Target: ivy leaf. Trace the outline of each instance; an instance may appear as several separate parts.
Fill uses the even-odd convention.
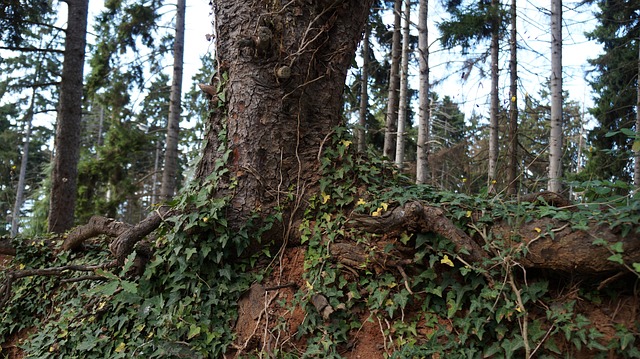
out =
[[[132,294],[136,294],[137,292],[137,285],[136,283],[124,280],[121,283],[124,291]]]
[[[196,336],[200,334],[201,330],[201,327],[194,324],[191,324],[189,329],[188,336],[187,334],[188,339],[191,339]]]
[[[615,262],[620,264],[624,264],[622,255],[619,253],[618,253],[606,258],[610,261]]]
[[[115,280],[115,281],[119,280],[119,277],[112,273],[101,269],[96,269],[95,272],[95,274],[106,278],[110,280]]]
[[[89,292],[92,294],[97,293],[101,293],[104,295],[109,296],[113,295],[119,286],[119,282],[117,281],[112,281],[102,285],[98,286],[94,288]]]

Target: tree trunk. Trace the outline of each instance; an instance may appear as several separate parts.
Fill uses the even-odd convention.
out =
[[[174,46],[174,50],[173,77],[171,89],[169,115],[167,126],[167,136],[161,190],[160,196],[162,200],[167,200],[173,197],[176,189],[178,170],[178,144],[180,127],[181,103],[181,93],[183,70],[184,37],[185,27],[185,4],[186,0],[177,0],[176,31]]]
[[[561,179],[562,175],[562,134],[563,118],[562,107],[563,103],[562,92],[562,0],[552,0],[551,3],[551,95],[551,118],[549,162],[549,175],[548,190],[554,192],[562,192],[562,187]]]
[[[634,185],[637,190],[640,190],[640,38],[637,43],[639,53],[638,54],[638,66],[637,89],[636,121],[635,127],[636,133],[636,137],[633,145],[635,161],[634,162]]]
[[[517,68],[517,43],[516,39],[517,33],[517,24],[516,20],[517,12],[516,0],[512,0],[510,10],[511,19],[510,38],[510,96],[509,129],[509,159],[507,175],[507,193],[512,196],[516,195],[518,191],[518,183],[517,179],[518,169],[518,158],[517,154],[518,142],[518,127],[517,86],[518,75]]]
[[[31,133],[36,92],[36,88],[32,86],[32,92],[29,107],[25,116],[26,126],[22,151],[21,162],[15,201],[12,213],[11,229],[10,233],[13,238],[18,234],[20,212],[23,202],[26,175],[26,171],[28,163],[29,146]],[[36,70],[35,83],[37,83],[38,77],[39,65]]]
[[[365,33],[362,44],[362,51],[363,63],[361,71],[361,93],[359,113],[359,127],[357,130],[357,139],[358,151],[362,153],[366,151],[366,119],[368,111],[368,79],[369,57],[369,43],[370,29],[368,25],[365,28]]]
[[[60,91],[60,99],[56,130],[54,156],[51,178],[51,189],[48,225],[49,232],[60,233],[71,228],[74,223],[74,215],[77,193],[77,170],[79,158],[81,121],[82,117],[83,75],[85,53],[88,7],[88,0],[67,0],[68,10],[68,22],[65,41],[65,50]]]
[[[331,146],[330,134],[333,128],[341,123],[342,95],[345,79],[369,12],[371,0],[317,1],[311,5],[304,3],[273,4],[265,7],[263,3],[247,0],[237,1],[215,0],[213,6],[214,12],[218,68],[215,81],[219,81],[221,88],[215,108],[211,115],[202,158],[196,170],[196,178],[202,180],[218,176],[216,196],[230,196],[230,203],[226,215],[231,226],[243,225],[252,214],[266,216],[279,206],[290,205],[284,215],[284,224],[288,226],[287,216],[301,215],[305,199],[317,186],[319,175],[319,160],[323,147]],[[224,173],[217,173],[216,163],[228,157]],[[286,241],[284,228],[273,227],[273,231],[280,231],[282,239]]]
[[[498,84],[499,80],[499,69],[498,65],[499,59],[499,27],[498,8],[499,4],[497,0],[492,0],[492,13],[491,54],[491,80],[490,103],[489,148],[488,183],[488,192],[493,193],[496,178],[498,155],[498,141],[499,121],[498,123],[499,109]]]
[[[395,0],[394,5],[394,23],[391,56],[391,63],[387,111],[385,125],[385,136],[383,150],[383,155],[389,159],[395,158],[395,140],[398,118],[398,93],[400,85],[400,78],[399,73],[401,57],[401,33],[400,29],[401,25],[402,0]]]
[[[395,162],[398,168],[402,169],[404,160],[405,148],[405,130],[408,114],[408,63],[409,53],[410,31],[409,33],[410,22],[411,4],[410,0],[405,0],[403,20],[402,39],[402,52],[399,100],[397,127],[396,151],[395,158]]]
[[[428,0],[420,0],[419,5],[419,15],[418,28],[419,32],[418,47],[420,75],[419,82],[419,119],[418,128],[417,151],[416,180],[416,184],[425,184],[428,182],[429,168],[428,160],[430,128],[429,105],[430,100],[429,67],[428,29],[427,25],[428,11]]]

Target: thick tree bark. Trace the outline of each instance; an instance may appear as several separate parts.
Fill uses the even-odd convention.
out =
[[[500,20],[498,17],[498,10],[499,2],[496,0],[492,0],[492,22],[491,45],[490,51],[491,53],[491,80],[490,103],[489,145],[488,181],[487,185],[490,194],[493,192],[496,179],[497,167],[499,148],[498,144],[499,138],[498,134],[499,128],[499,98],[498,93],[499,71],[498,62],[499,64],[499,28]]]
[[[231,196],[227,217],[232,226],[241,226],[252,213],[269,214],[271,209],[289,204],[283,228],[274,228],[283,240],[288,216],[300,215],[306,197],[317,185],[319,174],[319,159],[323,146],[330,146],[329,136],[333,128],[341,123],[342,92],[348,68],[360,40],[371,2],[358,0],[338,1],[316,1],[311,4],[292,2],[266,5],[253,1],[217,1],[212,2],[216,25],[218,65],[216,76],[223,86],[224,96],[218,96],[218,106],[211,116],[203,155],[196,172],[197,178],[203,180],[216,170],[216,161],[221,160],[228,149],[227,173],[218,182],[217,196]],[[293,201],[288,201],[287,195],[293,195]]]
[[[77,193],[77,170],[79,158],[81,121],[82,116],[83,76],[85,53],[88,6],[88,0],[68,0],[68,22],[65,41],[65,52],[63,64],[59,109],[56,130],[55,145],[51,184],[50,206],[48,222],[49,231],[56,233],[61,233],[71,228],[74,223],[74,215]]]
[[[549,161],[549,173],[548,190],[554,192],[562,192],[562,187],[561,179],[562,175],[562,145],[563,141],[562,136],[563,117],[562,72],[562,0],[551,0],[551,77],[550,81],[551,91],[551,119]]]
[[[400,77],[399,73],[401,57],[401,22],[402,0],[395,0],[394,5],[394,21],[391,56],[389,87],[389,91],[385,124],[385,134],[383,152],[384,156],[391,160],[395,158],[395,141],[398,118],[398,93],[400,85]]]
[[[510,34],[510,100],[509,123],[509,160],[507,174],[507,193],[512,196],[516,195],[518,190],[518,183],[517,179],[518,169],[518,158],[517,154],[518,144],[518,121],[517,82],[518,78],[517,63],[517,44],[516,40],[517,32],[517,23],[516,19],[517,13],[516,0],[512,0],[510,10],[511,17]]]
[[[178,0],[177,4],[176,25],[176,32],[174,46],[174,51],[173,76],[171,89],[169,115],[167,126],[167,136],[161,190],[160,196],[162,200],[168,200],[174,195],[177,183],[178,167],[178,144],[180,127],[181,103],[181,94],[183,71],[184,38],[185,26],[185,4],[186,0]]]
[[[420,73],[419,82],[419,112],[417,148],[416,181],[417,184],[424,184],[428,183],[429,167],[428,161],[429,151],[430,123],[430,110],[429,105],[430,101],[429,66],[428,29],[427,25],[428,11],[428,0],[420,0],[419,5],[419,14],[418,29],[419,33],[418,46],[418,56]]]

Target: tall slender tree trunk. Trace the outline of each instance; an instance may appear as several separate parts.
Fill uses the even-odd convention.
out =
[[[161,200],[167,200],[173,197],[176,190],[178,170],[178,144],[180,127],[181,103],[181,92],[183,72],[184,37],[185,27],[185,16],[186,0],[177,0],[176,27],[174,49],[173,77],[171,89],[169,115],[167,126],[167,132],[166,147],[164,161],[164,167],[160,194]]]
[[[420,71],[419,82],[419,102],[417,152],[416,179],[416,184],[427,184],[429,173],[428,157],[429,153],[430,119],[429,115],[430,111],[429,106],[430,101],[429,68],[428,27],[427,21],[428,15],[428,0],[420,0],[419,5],[419,15],[418,26],[419,36],[418,43],[419,67]]]
[[[74,214],[77,195],[77,172],[80,148],[80,135],[82,114],[83,76],[87,27],[88,7],[88,0],[67,0],[68,10],[68,18],[65,41],[65,50],[61,80],[59,106],[56,129],[54,156],[51,178],[51,189],[48,228],[50,232],[61,233],[71,228],[74,223]]]
[[[388,103],[385,124],[385,134],[383,150],[383,155],[389,159],[395,159],[395,144],[398,116],[398,93],[400,85],[400,63],[402,54],[401,47],[401,24],[402,0],[395,0],[394,5],[394,23],[392,43]]]
[[[370,29],[367,24],[365,27],[365,33],[362,44],[362,51],[363,63],[361,71],[361,93],[359,113],[359,126],[357,130],[357,142],[359,152],[365,152],[366,148],[366,119],[368,111],[368,80],[369,58],[369,43]]]
[[[510,75],[510,101],[509,124],[509,159],[507,175],[507,193],[512,196],[516,195],[518,191],[518,183],[517,179],[518,169],[518,157],[517,153],[518,145],[518,109],[517,82],[518,78],[517,63],[517,23],[516,19],[517,13],[517,7],[516,0],[512,0],[510,10]]]
[[[640,190],[640,38],[638,41],[638,67],[637,90],[636,120],[635,128],[636,132],[636,137],[634,141],[634,158],[635,156],[634,165],[634,185],[637,190]]]
[[[28,164],[28,157],[30,140],[36,93],[36,88],[32,86],[32,92],[29,107],[25,116],[25,130],[21,161],[16,196],[12,213],[11,229],[10,233],[13,238],[18,234],[20,212],[23,202],[26,175],[26,171]],[[38,79],[39,65],[36,70],[35,82],[37,83]]]
[[[492,0],[491,4],[493,13],[492,18],[491,49],[491,79],[490,102],[489,147],[488,182],[488,193],[494,192],[494,188],[496,181],[497,163],[498,159],[499,121],[499,100],[498,93],[499,71],[498,63],[499,61],[499,23],[498,10],[499,2],[496,0]]]
[[[398,115],[396,149],[395,162],[398,168],[402,169],[404,160],[405,148],[405,130],[408,114],[408,66],[410,34],[409,30],[410,26],[410,17],[411,5],[410,0],[405,0],[404,9],[402,35],[402,51],[401,70]]]
[[[551,91],[551,126],[550,131],[549,172],[548,190],[554,192],[562,192],[562,187],[561,179],[562,175],[562,141],[563,113],[562,107],[563,103],[562,92],[562,0],[551,0],[551,77],[550,81]]]

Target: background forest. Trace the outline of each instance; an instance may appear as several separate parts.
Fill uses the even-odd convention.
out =
[[[523,59],[519,62],[514,95],[509,90],[509,5],[504,3],[499,14],[498,102],[491,105],[486,89],[490,87],[490,32],[485,5],[450,2],[433,4],[439,17],[428,17],[428,23],[437,25],[438,31],[429,33],[428,48],[437,48],[428,80],[434,89],[428,93],[428,178],[424,181],[439,188],[473,194],[493,187],[498,192],[507,189],[509,167],[515,167],[517,194],[535,192],[548,187],[551,114],[550,86],[533,86],[530,81],[550,81],[550,50],[540,47],[540,36],[550,43],[548,23],[529,23],[542,20],[549,10],[527,4],[523,11],[516,7],[517,20],[529,28],[523,33],[516,32],[516,48]],[[80,145],[75,223],[83,223],[95,213],[134,223],[144,218],[153,204],[159,202],[169,113],[171,55],[174,37],[175,8],[161,2],[131,3],[121,1],[109,3],[91,22],[87,51]],[[63,54],[64,18],[59,18],[61,4],[44,2],[27,14],[2,13],[2,21],[9,30],[2,37],[2,172],[0,188],[0,207],[7,224],[0,229],[4,233],[42,234],[46,229],[55,121]],[[614,184],[617,194],[627,194],[633,181],[633,146],[636,132],[637,54],[636,50],[637,14],[634,3],[579,4],[565,4],[565,11],[594,13],[597,26],[585,36],[601,48],[601,54],[594,53],[582,76],[573,66],[564,70],[572,77],[583,76],[590,85],[588,107],[577,101],[584,93],[563,93],[562,175],[565,194],[579,200],[590,200],[602,183]],[[403,164],[414,179],[417,156],[419,103],[417,65],[419,54],[416,21],[411,22],[406,46],[408,86],[402,95],[406,110],[389,113],[390,95],[391,70],[401,62],[392,56],[393,38],[392,3],[379,3],[370,16],[367,35],[368,50],[361,49],[345,91],[345,118],[354,132],[364,131],[363,144]],[[196,84],[206,84],[212,75],[213,53],[202,57],[202,66],[186,86],[180,117],[180,152],[177,173],[179,187],[188,179],[187,167],[195,160],[201,141],[207,95]],[[492,184],[487,182],[490,146],[490,111],[497,119],[498,145]],[[466,99],[459,93],[447,93],[446,81],[483,90],[487,98]],[[395,123],[399,112],[406,123],[402,139],[405,145],[401,159],[395,157],[396,130],[385,122]],[[510,162],[509,116],[515,111],[517,118],[515,161]],[[564,20],[570,35],[585,28],[569,18]],[[32,19],[17,26],[9,26],[19,14]],[[532,26],[538,31],[536,48],[530,48]],[[189,36],[211,36],[204,32]],[[528,66],[544,66],[532,71]]]
[[[83,0],[8,0],[0,8],[0,212],[0,266],[6,267],[0,288],[0,337],[8,356],[65,357],[84,350],[87,357],[131,357],[144,352],[154,357],[220,357],[223,353],[261,357],[338,357],[361,344],[348,338],[366,332],[364,322],[376,324],[367,346],[389,357],[493,357],[640,357],[637,302],[640,160],[640,2],[588,0],[570,3],[553,0],[548,4],[499,0],[373,1],[355,56],[351,56],[340,104],[340,126],[327,133],[312,157],[318,160],[306,174],[298,150],[324,132],[312,122],[295,145],[295,156],[280,158],[277,200],[245,217],[231,210],[247,176],[268,183],[267,174],[244,167],[229,175],[233,156],[226,118],[238,105],[230,88],[243,80],[229,70],[230,60],[215,51],[225,44],[217,18],[194,27],[189,13],[202,9],[188,2],[109,0],[99,4]],[[234,51],[259,65],[279,60],[267,70],[278,86],[267,84],[261,74],[249,75],[259,92],[291,87],[279,104],[324,76],[296,85],[295,63],[341,19],[336,1],[312,17],[314,7],[294,0],[266,2],[253,34],[236,40]],[[600,247],[605,264],[579,251],[574,254],[588,266],[572,268],[566,256],[543,265],[528,257],[538,243],[569,237],[573,232],[601,234],[586,247]],[[271,42],[305,15],[310,22],[304,36],[319,32],[292,55]],[[243,331],[242,301],[264,301],[264,310],[248,321],[291,316],[265,325],[263,343],[255,343],[258,329]],[[202,37],[210,47],[197,61],[185,47],[185,37]],[[104,237],[122,237],[147,225],[134,242],[112,241],[106,254]],[[289,276],[294,271],[301,283],[272,283],[277,266]],[[397,219],[417,208],[428,218],[414,225]],[[319,113],[299,102],[297,125]],[[297,182],[288,182],[284,164],[298,162]],[[300,178],[317,169],[322,178],[301,186]],[[588,63],[575,66],[575,51],[587,51]],[[282,243],[260,241],[282,229]],[[234,7],[212,0],[206,11]],[[512,236],[531,237],[526,245],[514,246]],[[279,289],[292,290],[289,296],[265,298]],[[68,272],[92,273],[48,281]],[[296,111],[286,106],[275,115],[285,117]],[[345,238],[358,244],[339,252]],[[108,229],[101,233],[85,229],[98,224]],[[616,312],[601,321],[586,313],[608,314]],[[161,225],[149,241],[138,242]],[[307,77],[318,65],[309,61]],[[300,242],[287,248],[290,235]],[[357,221],[366,235],[351,227]],[[345,0],[345,6],[367,6]],[[376,220],[358,219],[364,212]]]

